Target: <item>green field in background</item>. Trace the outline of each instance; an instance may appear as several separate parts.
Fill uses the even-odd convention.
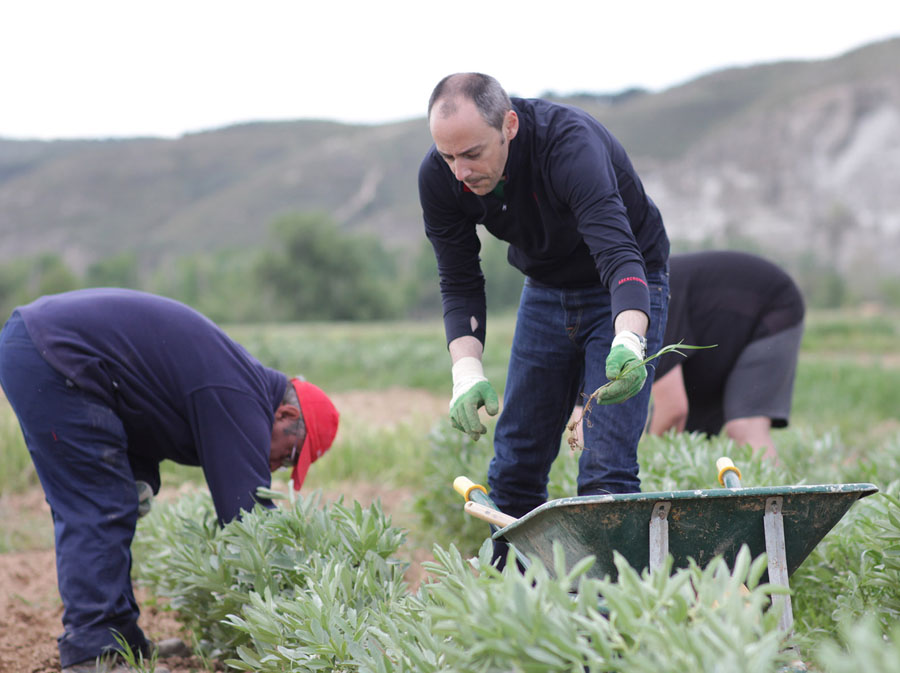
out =
[[[790,431],[819,436],[835,432],[843,443],[864,450],[877,442],[896,441],[900,420],[896,400],[900,399],[900,315],[864,315],[848,312],[812,312],[808,317],[797,377]],[[328,391],[381,390],[396,387],[419,389],[450,397],[449,359],[440,320],[413,322],[365,323],[320,323],[226,326],[226,331],[266,365],[293,374],[301,374]],[[353,427],[351,432],[342,433],[330,466],[323,463],[312,481],[318,486],[327,486],[330,481],[374,480],[415,485],[418,461],[426,443],[427,430],[401,426],[384,430]],[[4,400],[0,405],[0,489],[7,494],[34,487],[38,483],[14,416]],[[485,361],[486,373],[501,394],[514,326],[514,316],[489,319]],[[197,470],[164,463],[164,481],[201,478]]]

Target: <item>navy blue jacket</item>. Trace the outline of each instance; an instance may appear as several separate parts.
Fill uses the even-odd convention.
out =
[[[108,404],[122,420],[128,438],[128,455],[136,478],[148,481],[156,492],[159,487],[159,462],[165,458],[181,464],[202,466],[220,522],[226,522],[254,506],[257,486],[271,486],[269,461],[274,413],[282,400],[288,381],[285,375],[262,365],[210,320],[184,304],[162,297],[131,290],[106,288],[82,290],[46,296],[18,309],[37,348],[49,364],[79,387]]]
[[[475,224],[483,224],[492,235],[510,243],[507,260],[527,276],[542,284],[557,287],[575,287],[601,284],[610,290],[613,316],[627,309],[638,309],[650,316],[646,272],[665,269],[670,247],[659,210],[648,196],[623,147],[599,122],[582,110],[541,100],[512,98],[512,102],[519,119],[519,130],[510,144],[502,198],[493,193],[479,197],[458,180],[433,145],[419,168],[419,191],[426,233],[434,248],[438,264],[447,342],[467,334],[484,341],[485,308],[484,281],[478,257],[480,247]],[[474,316],[479,326],[473,334],[469,317]]]

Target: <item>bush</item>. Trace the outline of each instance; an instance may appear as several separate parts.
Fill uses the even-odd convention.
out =
[[[377,611],[403,593],[405,586],[402,576],[405,565],[392,559],[404,538],[404,532],[394,528],[376,505],[364,510],[357,502],[349,509],[338,503],[322,508],[317,497],[292,500],[292,506],[271,510],[259,507],[220,528],[216,521],[208,494],[181,499],[174,507],[156,507],[142,521],[133,547],[140,580],[160,596],[167,597],[180,618],[200,642],[208,657],[242,659],[269,643],[279,644],[286,633],[271,626],[276,615],[267,616],[265,605],[310,600],[324,608],[314,597],[328,591],[341,593],[340,601],[327,603],[328,608],[341,612]],[[265,492],[265,497],[284,497],[275,492]],[[290,615],[285,605],[276,614]]]
[[[272,230],[272,241],[260,258],[255,271],[259,283],[270,295],[275,312],[273,318],[283,320],[367,320],[393,318],[401,315],[403,294],[395,283],[395,262],[376,238],[342,233],[325,215],[288,215],[274,223]]]

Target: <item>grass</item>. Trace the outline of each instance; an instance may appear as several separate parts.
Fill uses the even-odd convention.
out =
[[[808,316],[795,389],[791,427],[775,434],[785,465],[779,473],[759,474],[760,483],[786,483],[787,479],[806,480],[804,455],[821,454],[824,461],[839,459],[846,463],[847,474],[876,482],[879,470],[867,457],[877,453],[894,468],[896,461],[883,456],[896,455],[900,437],[900,418],[895,409],[900,396],[899,364],[891,359],[900,327],[900,315],[867,316],[854,313],[812,313]],[[265,364],[292,374],[301,373],[330,392],[411,388],[449,397],[449,362],[440,321],[363,324],[325,323],[279,325],[228,326],[227,331]],[[428,437],[432,429],[419,421],[380,426],[345,416],[335,447],[310,473],[306,488],[327,489],[339,484],[365,481],[417,490],[424,484],[422,466],[432,458],[434,442]],[[4,402],[0,408],[0,492],[7,494],[31,490],[38,484],[13,413]],[[490,321],[485,361],[487,374],[501,394],[515,320],[508,317]],[[651,466],[654,452],[663,450],[680,454],[685,472],[696,469],[697,446],[683,447],[684,438],[670,440],[665,450],[649,437],[642,442],[642,465]],[[177,485],[186,481],[202,482],[201,470],[163,462],[163,484]],[[479,467],[489,459],[489,442],[483,441],[469,451]],[[562,458],[553,470],[574,473],[574,461]],[[653,472],[644,466],[645,489],[654,483]]]
[[[386,427],[372,427],[346,416],[341,419],[340,432],[326,458],[317,463],[310,471],[304,483],[304,490],[332,489],[336,486],[361,481],[392,485],[403,485],[416,484],[421,475],[420,462],[423,451],[423,438],[429,430],[421,421],[396,423]],[[170,486],[180,485],[185,482],[203,483],[204,479],[201,468],[181,465],[166,461],[162,464],[161,473],[163,483]],[[286,469],[275,473],[274,480],[288,483],[290,472]]]
[[[342,438],[328,454],[328,460],[324,460],[309,472],[310,484],[314,487],[343,481],[368,480],[389,484],[414,484],[421,472],[418,462],[422,454],[422,428],[408,423],[388,428],[363,428],[356,430],[352,428],[342,428]]]
[[[863,456],[870,445],[892,440],[900,429],[900,416],[896,412],[896,400],[900,398],[900,360],[892,360],[900,327],[900,315],[867,315],[815,311],[808,316],[795,389],[791,429],[776,433],[780,444],[799,430],[802,440],[831,433]],[[440,321],[384,323],[322,323],[275,325],[228,326],[227,331],[265,364],[291,374],[301,373],[330,392],[357,390],[383,390],[393,387],[414,388],[449,397],[449,361]],[[382,482],[408,484],[416,482],[418,464],[427,454],[427,428],[419,424],[398,424],[388,428],[368,427],[345,416],[335,449],[310,475],[311,482],[325,488],[332,482],[375,479]],[[15,417],[4,402],[0,407],[0,489],[4,494],[25,491],[38,484]],[[506,364],[514,326],[514,318],[491,319],[485,361],[487,375],[502,395]],[[200,469],[175,465],[167,461],[162,465],[165,482],[202,481]]]
[[[875,313],[836,311],[812,311],[806,317],[802,349],[807,354],[838,354],[850,358],[864,354],[872,356],[885,355],[896,355],[896,345],[900,332],[900,315],[893,313]]]
[[[279,325],[231,326],[225,330],[266,365],[293,375],[300,374],[333,392],[349,390],[379,390],[397,386],[425,389],[434,392],[445,392],[449,387],[449,360],[442,323],[434,320],[411,322],[361,323],[312,323]],[[514,323],[514,318],[501,318],[488,322],[489,338],[486,346],[485,363],[487,376],[499,384],[505,379],[505,371]]]
[[[862,651],[890,662],[900,638],[872,640],[877,629],[887,629],[900,612],[900,566],[900,518],[897,513],[900,493],[900,418],[895,405],[900,396],[900,361],[893,356],[900,317],[812,313],[802,347],[790,428],[775,432],[781,465],[762,461],[726,439],[682,434],[643,438],[639,450],[644,491],[716,488],[715,458],[729,454],[742,471],[744,486],[761,485],[872,482],[883,492],[855,504],[792,577],[796,641],[822,671],[858,670]],[[469,589],[492,601],[497,586],[448,568],[477,553],[487,533],[485,525],[466,516],[450,482],[461,473],[483,482],[491,455],[490,441],[473,442],[443,421],[435,424],[419,419],[381,425],[350,415],[344,418],[336,446],[310,473],[303,494],[333,491],[360,497],[397,492],[404,501],[400,520],[410,546],[434,550],[450,582],[475,582]],[[327,324],[229,328],[232,334],[268,365],[304,375],[330,391],[413,389],[449,397],[449,362],[439,322],[359,325]],[[3,511],[12,493],[34,494],[36,481],[14,417],[7,406],[0,407],[0,518],[0,551],[51,545],[48,514],[38,513],[43,526],[18,521]],[[513,324],[510,319],[492,322],[486,359],[488,375],[501,391]],[[561,437],[561,452],[551,471],[550,498],[574,494],[578,452],[569,451]],[[664,583],[645,583],[631,576],[623,602],[646,591],[647,615],[656,614],[654,588],[670,591]],[[163,483],[202,482],[201,471],[164,462]],[[513,614],[529,587],[503,585],[498,589],[509,592],[505,613]],[[333,575],[315,591],[336,591],[351,580]],[[743,625],[747,643],[760,642],[756,617]],[[322,596],[331,621],[342,619],[335,596]],[[686,656],[686,650],[664,643],[649,648],[673,657]],[[281,610],[311,610],[310,603],[291,599]],[[867,623],[868,614],[876,625],[862,631],[839,625]],[[659,670],[659,662],[637,663],[630,670]],[[682,622],[666,621],[664,634],[674,634]],[[441,623],[461,623],[465,616],[447,614]],[[414,629],[420,616],[415,610],[404,628]],[[570,610],[570,601],[560,598],[555,610]],[[428,647],[441,648],[452,640],[436,639]],[[22,527],[45,531],[29,539]],[[844,650],[829,639],[840,631]],[[259,604],[258,616],[269,619],[267,606]],[[888,671],[877,660],[867,670]],[[737,640],[734,650],[745,655],[749,651]],[[390,392],[378,402],[391,409]],[[469,598],[448,593],[446,599],[453,602]],[[675,640],[702,637],[687,631]],[[338,573],[338,565],[321,566],[321,570]],[[769,654],[760,653],[760,662],[775,661]],[[187,559],[185,568],[194,568],[199,561]],[[718,619],[709,620],[710,628],[719,629]],[[511,632],[503,642],[515,641]]]
[[[513,569],[501,576],[486,565],[491,545],[479,545],[487,531],[474,534],[475,552],[458,545],[463,537],[447,528],[460,508],[434,503],[449,475],[483,469],[487,450],[441,424],[432,432],[421,484],[423,512],[417,532],[429,527],[440,539],[433,549],[435,563],[428,565],[435,578],[414,594],[403,590],[392,571],[400,538],[392,534],[377,510],[331,508],[332,515],[322,514],[311,498],[304,496],[299,517],[291,506],[257,513],[220,531],[211,522],[209,499],[183,499],[173,508],[156,510],[145,521],[137,542],[137,573],[172,599],[195,634],[200,632],[208,650],[221,652],[242,671],[336,670],[426,671],[469,670],[463,662],[479,662],[481,670],[580,670],[649,673],[661,670],[781,672],[790,659],[801,657],[822,673],[861,670],[882,673],[895,670],[900,637],[895,625],[900,612],[900,515],[900,480],[884,486],[885,493],[858,502],[793,576],[795,630],[791,637],[777,630],[777,612],[768,609],[770,586],[758,585],[765,562],[739,555],[732,571],[715,561],[707,567],[639,574],[621,563],[617,582],[578,579],[590,558],[567,570],[561,555],[554,560],[556,581],[549,578],[538,561],[524,577]],[[682,435],[648,439],[641,448],[647,489],[710,487],[715,479],[714,458],[726,452],[743,468],[745,485],[780,483],[794,471],[804,471],[811,481],[841,481],[844,446],[828,435],[822,442],[796,442],[784,451],[792,463],[781,470],[720,438]],[[571,456],[564,452],[554,469],[554,487],[571,491]],[[609,618],[597,613],[601,597]],[[743,583],[751,590],[746,599],[738,589]],[[882,446],[871,457],[881,459]]]

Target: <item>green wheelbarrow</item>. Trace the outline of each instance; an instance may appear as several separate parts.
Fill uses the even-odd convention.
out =
[[[453,487],[466,498],[465,511],[492,524],[492,538],[510,542],[520,562],[527,566],[531,557],[537,558],[550,570],[553,566],[552,549],[554,541],[562,545],[569,568],[588,555],[597,557],[588,576],[617,578],[612,552],[619,552],[633,568],[655,570],[671,555],[674,567],[686,567],[692,558],[702,566],[721,555],[731,568],[739,549],[746,544],[754,558],[765,551],[768,561],[768,581],[789,588],[788,579],[823,537],[836,525],[856,500],[879,491],[870,483],[760,487],[742,488],[739,471],[727,457],[717,460],[721,488],[571,497],[549,501],[517,519],[499,511],[483,487],[459,476]],[[786,633],[792,629],[793,619],[789,594],[775,597],[785,603],[780,626]]]

